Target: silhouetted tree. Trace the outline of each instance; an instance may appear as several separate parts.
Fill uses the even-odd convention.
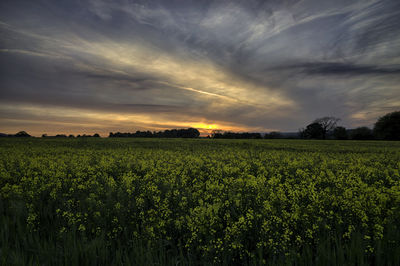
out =
[[[332,117],[323,117],[315,120],[313,123],[317,123],[321,125],[322,131],[322,138],[325,139],[328,132],[333,130],[336,126],[337,122],[341,119],[338,118]]]
[[[75,136],[71,134],[67,137],[72,138],[76,137]]]
[[[302,138],[316,139],[320,139],[324,138],[324,130],[320,123],[316,122],[310,123],[312,124],[307,125],[306,129],[305,129],[300,133]]]
[[[134,133],[119,133],[121,132],[114,133],[110,132],[108,137],[144,137],[149,138],[147,137],[168,138],[196,138],[200,136],[200,132],[197,129],[193,128],[190,128],[186,129],[175,129],[156,132],[146,131],[137,131]]]
[[[212,135],[212,138],[220,139],[218,138],[225,139],[262,139],[262,135],[259,133],[253,133],[245,132],[241,133],[229,132],[220,133],[220,131],[214,131]]]
[[[18,137],[31,137],[28,133],[24,131],[21,131],[17,133],[13,136]]]
[[[378,119],[374,126],[374,133],[376,137],[380,139],[391,140],[400,140],[400,111],[396,111],[396,112],[389,113]]]
[[[350,136],[351,134],[351,139],[358,140],[369,140],[374,139],[374,137],[372,131],[372,130],[367,127],[358,127],[358,128],[351,130]]]
[[[42,136],[40,137],[44,138],[48,137],[47,134],[42,134]]]
[[[200,132],[197,129],[193,128],[190,128],[186,129],[182,129],[178,131],[178,137],[187,138],[196,138],[200,136]]]
[[[222,131],[220,130],[213,130],[212,133],[211,137],[214,138],[216,138],[217,139],[222,137]]]
[[[97,133],[96,133],[92,136],[95,137],[99,137],[101,136]]]
[[[348,139],[348,136],[346,128],[339,126],[340,127],[336,127],[333,131],[333,134],[334,138],[340,140],[344,140]]]

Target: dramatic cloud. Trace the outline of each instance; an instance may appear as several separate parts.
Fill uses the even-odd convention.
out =
[[[296,71],[296,70],[308,75],[344,75],[349,77],[359,75],[400,75],[400,65],[392,67],[384,67],[368,65],[359,65],[343,63],[338,63],[323,62],[319,63],[304,63],[300,64],[281,67],[274,69],[280,71],[287,69],[287,70]]]
[[[341,117],[343,126],[352,127],[362,125],[371,126],[377,117],[400,108],[400,2],[395,0],[325,1],[308,0],[298,1],[161,1],[100,0],[28,1],[14,0],[0,2],[0,131],[9,132],[24,130],[37,135],[44,133],[100,133],[105,136],[110,131],[155,130],[190,126],[199,128],[205,133],[215,129],[242,131],[267,131],[272,130],[295,131],[317,117],[329,115]]]

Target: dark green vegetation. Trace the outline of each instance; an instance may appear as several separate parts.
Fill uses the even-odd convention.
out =
[[[63,265],[151,265],[222,264],[371,265],[400,265],[400,142],[368,141],[362,142],[346,141],[256,140],[154,139],[98,139],[94,138],[56,139],[13,138],[0,140],[0,264],[5,265]]]
[[[400,111],[395,112],[389,113],[384,116],[379,118],[377,122],[375,123],[374,130],[375,135],[380,139],[391,140],[400,140]]]

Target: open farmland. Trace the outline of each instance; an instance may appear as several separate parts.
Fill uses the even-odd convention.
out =
[[[228,264],[367,265],[372,264],[400,265],[400,142],[364,141],[241,140],[173,139],[59,139],[0,139],[0,264],[82,265],[217,264]]]

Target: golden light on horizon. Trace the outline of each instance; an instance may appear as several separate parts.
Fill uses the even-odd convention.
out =
[[[176,128],[197,128],[200,132],[201,136],[211,135],[214,130],[242,132],[247,131],[259,131],[265,129],[254,128],[250,128],[243,125],[221,121],[209,121],[201,117],[193,117],[159,114],[154,114],[140,113],[134,114],[76,108],[56,107],[49,107],[18,105],[4,105],[0,107],[0,112],[11,112],[16,106],[20,116],[25,119],[8,119],[0,118],[0,122],[11,124],[6,133],[14,133],[23,130],[34,136],[40,136],[45,133],[49,135],[62,134],[89,134],[98,133],[103,136],[107,136],[109,132],[131,132],[147,130],[154,131],[164,130]]]
[[[2,42],[0,49],[0,132],[14,133],[23,130],[35,135],[92,132],[106,135],[110,132],[153,131],[194,127],[204,134],[219,130],[223,132],[265,132],[272,131],[295,132],[318,117],[331,116],[340,117],[342,125],[347,127],[372,126],[378,117],[398,109],[400,102],[398,67],[400,57],[396,54],[400,36],[391,25],[399,21],[392,19],[391,9],[393,0],[381,5],[374,5],[375,0],[352,2],[347,5],[327,5],[317,12],[308,1],[300,1],[293,6],[230,1],[227,5],[212,0],[205,9],[187,0],[177,5],[164,0],[162,4],[120,0],[75,1],[66,8],[62,1],[50,1],[33,5],[8,0],[1,10],[0,27]],[[366,33],[378,37],[371,42],[362,38]],[[343,18],[336,14],[349,14],[341,24]],[[376,24],[382,25],[376,35]]]
[[[73,33],[61,36],[55,35],[50,37],[36,36],[35,38],[41,40],[47,51],[58,51],[56,47],[63,47],[63,52],[55,53],[71,64],[78,73],[84,73],[85,95],[92,93],[95,95],[87,106],[67,103],[58,106],[32,103],[10,104],[0,107],[9,113],[15,113],[20,116],[11,123],[23,125],[23,120],[30,116],[32,120],[43,121],[43,131],[57,132],[56,123],[64,125],[62,129],[76,132],[75,127],[83,128],[85,124],[97,132],[105,134],[110,131],[121,130],[160,130],[191,127],[196,128],[203,134],[210,134],[213,130],[234,131],[254,131],[258,129],[224,116],[228,109],[245,115],[251,109],[254,117],[267,112],[284,113],[297,108],[297,104],[285,94],[266,86],[255,83],[238,76],[205,57],[194,55],[184,50],[176,54],[169,53],[146,41],[128,40],[118,41],[102,36],[89,40]],[[76,60],[75,54],[87,57],[88,62]],[[146,77],[138,81],[130,77],[140,75]],[[40,58],[47,56],[53,60],[53,54],[43,53]],[[104,86],[97,87],[99,81],[107,81]],[[33,134],[40,135],[39,125]],[[15,130],[15,127],[10,127],[6,130]],[[246,112],[238,112],[244,108]],[[35,53],[30,56],[40,56]]]
[[[195,124],[191,125],[191,127],[199,129],[206,129],[213,130],[218,129],[221,127],[218,125],[214,124],[198,123],[199,124]]]

